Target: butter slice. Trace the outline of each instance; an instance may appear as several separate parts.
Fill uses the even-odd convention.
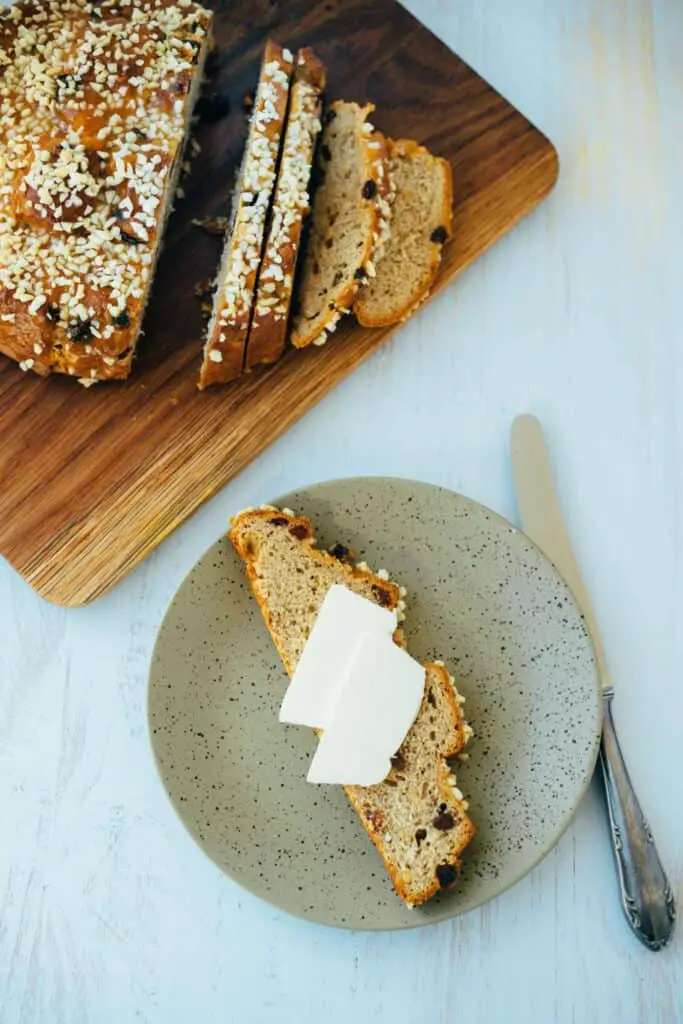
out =
[[[417,715],[423,695],[425,682],[425,668],[384,634],[366,632],[359,639],[332,708],[307,776],[308,782],[369,786],[383,782],[391,768],[391,759],[403,742]]]
[[[336,584],[329,588],[284,698],[279,716],[281,722],[324,729],[328,727],[332,710],[336,705],[359,639],[366,634],[384,638],[393,645],[391,638],[397,626],[397,613],[382,607],[343,586]]]

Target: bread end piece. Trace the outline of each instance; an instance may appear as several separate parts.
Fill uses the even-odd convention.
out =
[[[451,165],[447,160],[437,157],[413,140],[389,140],[389,166],[395,188],[393,211],[394,229],[387,243],[384,255],[376,274],[359,292],[354,303],[354,314],[361,325],[369,327],[384,327],[403,321],[429,296],[440,266],[443,247],[451,235],[453,196]]]

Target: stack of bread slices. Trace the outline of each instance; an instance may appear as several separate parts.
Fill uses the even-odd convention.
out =
[[[274,363],[284,352],[288,339],[295,348],[324,344],[343,316],[352,312],[364,327],[392,325],[406,318],[428,296],[440,264],[442,247],[450,235],[452,214],[451,166],[414,141],[386,139],[368,120],[375,107],[337,99],[322,114],[326,69],[311,49],[304,48],[295,56],[272,41],[267,41],[250,126],[204,348],[199,387],[230,381],[258,365]]]

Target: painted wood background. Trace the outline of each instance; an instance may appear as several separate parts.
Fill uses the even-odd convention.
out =
[[[637,945],[621,918],[599,793],[591,791],[570,830],[543,864],[512,891],[476,913],[428,931],[383,935],[349,934],[320,929],[286,917],[237,889],[200,855],[175,818],[154,772],[145,729],[145,683],[154,635],[168,601],[188,568],[221,531],[230,512],[311,480],[358,473],[395,473],[445,484],[514,515],[506,442],[511,417],[528,408],[542,416],[551,439],[563,503],[600,620],[618,692],[616,712],[623,745],[681,905],[683,898],[683,366],[683,203],[680,186],[683,153],[682,6],[673,0],[413,0],[410,8],[557,142],[564,171],[548,203],[434,302],[105,599],[88,609],[67,611],[43,604],[4,563],[0,567],[0,1018],[1,1024],[205,1024],[304,1024],[361,1022],[527,1024],[677,1024],[683,1020],[683,938],[657,956]]]

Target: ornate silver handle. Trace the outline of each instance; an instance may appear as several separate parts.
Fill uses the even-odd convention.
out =
[[[675,904],[672,890],[659,857],[651,830],[645,818],[635,793],[622,755],[615,728],[612,713],[613,689],[605,689],[603,698],[604,720],[600,757],[623,909],[632,928],[637,936],[650,950],[657,951],[665,947],[673,935],[675,918]]]

